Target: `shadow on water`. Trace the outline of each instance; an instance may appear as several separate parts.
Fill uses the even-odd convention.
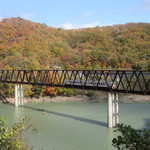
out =
[[[73,119],[84,122],[90,123],[96,125],[107,127],[107,123],[100,121],[89,119],[81,117],[75,116],[70,115],[56,112],[43,109],[36,108],[27,106],[23,106],[23,108],[31,109],[32,110],[46,112],[46,113],[55,115],[59,116]]]

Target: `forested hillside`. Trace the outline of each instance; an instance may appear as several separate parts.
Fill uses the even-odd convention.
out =
[[[7,19],[3,19],[0,23],[0,69],[51,69],[55,66],[59,66],[63,69],[129,69],[136,68],[147,69],[150,64],[150,23],[130,23],[122,25],[117,25],[111,26],[90,28],[82,29],[70,30],[66,30],[61,28],[57,28],[49,27],[45,24],[41,24],[32,22],[21,18],[11,18]]]

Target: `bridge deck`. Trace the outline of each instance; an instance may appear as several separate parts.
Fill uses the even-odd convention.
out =
[[[76,88],[83,89],[100,90],[107,91],[122,92],[126,93],[145,94],[150,95],[150,71],[142,70],[143,71],[123,70],[0,70],[0,82],[7,83],[24,84],[41,85],[52,86],[61,87]]]

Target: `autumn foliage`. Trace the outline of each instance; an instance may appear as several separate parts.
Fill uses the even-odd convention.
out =
[[[57,94],[56,90],[55,92],[55,87],[47,86],[45,90],[45,93],[50,96],[56,96]]]
[[[45,24],[36,23],[17,17],[19,18],[9,18],[3,19],[0,23],[0,68],[3,69],[53,69],[53,65],[61,66],[62,69],[133,69],[147,69],[150,64],[150,23],[129,23],[121,25],[106,26],[104,27],[87,28],[72,30],[66,30],[61,28],[57,28],[49,27]]]

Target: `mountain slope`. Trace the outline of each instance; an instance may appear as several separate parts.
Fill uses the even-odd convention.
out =
[[[150,23],[130,23],[122,25],[109,26],[105,27],[99,27],[82,29],[70,30],[66,30],[59,28],[48,27],[44,24],[35,23],[21,18],[11,18],[7,19],[3,19],[0,23],[0,68],[3,69],[52,69],[55,65],[59,66],[63,69],[129,69],[138,67],[143,69],[147,69],[150,62]]]

